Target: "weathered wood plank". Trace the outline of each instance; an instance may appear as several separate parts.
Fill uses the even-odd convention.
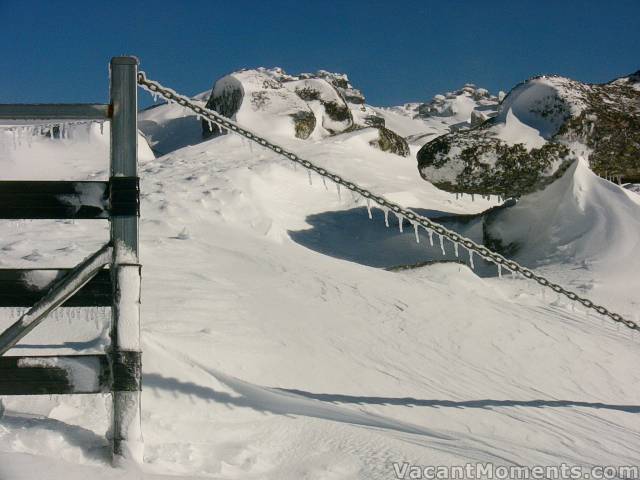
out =
[[[53,284],[36,304],[23,314],[10,326],[0,334],[0,356],[15,346],[17,342],[46,319],[49,313],[57,308],[68,300],[87,283],[93,278],[107,265],[113,260],[113,248],[110,242],[84,260],[58,281]]]
[[[110,118],[110,105],[106,104],[0,104],[0,119],[11,120],[105,120]]]
[[[68,273],[71,269],[0,269],[0,307],[32,307],[37,301],[41,299],[51,285]],[[107,269],[101,271],[74,295],[61,306],[66,307],[106,307],[112,305],[112,292],[111,275]]]
[[[32,395],[55,394],[101,393],[109,392],[111,387],[111,377],[109,363],[106,355],[82,355],[78,356],[40,356],[0,357],[0,395]]]
[[[112,310],[111,352],[114,374],[131,377],[132,381],[114,381],[112,439],[114,462],[118,463],[120,457],[139,462],[143,462],[143,440],[141,431],[140,380],[141,370],[139,361],[141,348],[140,335],[140,265],[123,265],[124,261],[134,263],[138,262],[139,237],[137,212],[121,212],[117,210],[119,214],[111,219],[111,241],[115,248],[114,263],[112,267],[114,299]],[[114,57],[111,62],[111,100],[114,114],[111,123],[111,179],[117,182],[114,177],[127,177],[134,180],[137,176],[137,60],[133,57]],[[123,179],[121,186],[125,187],[121,199],[131,198],[131,187],[136,186],[135,198],[138,199],[137,186]],[[138,363],[132,365],[125,360],[138,358]],[[114,183],[114,194],[118,184]],[[118,368],[118,364],[123,364],[123,368]]]
[[[101,219],[108,218],[109,183],[102,181],[0,181],[0,218],[5,219]]]

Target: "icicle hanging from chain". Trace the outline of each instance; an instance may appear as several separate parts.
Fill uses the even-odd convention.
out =
[[[499,262],[497,265],[498,272],[498,276],[501,280],[502,278],[502,266]]]
[[[475,269],[474,261],[473,256],[473,250],[468,250],[470,263],[471,269]]]
[[[433,237],[433,230],[429,229],[427,231],[428,233],[430,245],[432,247],[434,246]]]
[[[440,246],[442,253],[442,255],[446,255],[446,252],[444,246],[444,238],[443,236],[439,234],[439,238]]]
[[[366,205],[368,214],[368,218],[371,219],[372,219],[372,215],[371,204],[370,198],[367,198],[366,201]]]
[[[308,176],[308,181],[310,186],[314,185],[313,184],[311,172],[311,170],[307,170]]]
[[[418,230],[418,224],[414,222],[413,223],[413,224],[415,236],[416,243],[420,243],[419,233]]]
[[[388,229],[389,227],[389,209],[385,207],[384,210],[384,219],[385,225]]]
[[[459,257],[459,246],[457,242],[453,242],[454,244],[454,251],[456,258]]]
[[[321,176],[322,181],[326,191],[328,191],[328,187],[326,182],[326,178],[323,176]]]
[[[31,126],[32,127],[26,127],[27,135],[26,133],[27,139],[27,146],[31,149],[33,137],[35,134],[35,127]]]
[[[395,213],[398,220],[399,232],[402,233],[403,233],[403,223],[404,217],[400,214],[396,212],[397,213]]]
[[[338,196],[338,200],[341,201],[341,193],[340,184],[338,183],[336,183],[337,194]]]

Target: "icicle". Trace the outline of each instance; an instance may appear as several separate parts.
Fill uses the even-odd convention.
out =
[[[367,198],[366,201],[368,215],[369,219],[372,219],[372,215],[371,206],[370,198]]]
[[[384,217],[385,225],[388,229],[389,225],[389,210],[388,208],[384,208]]]
[[[341,201],[341,193],[340,184],[338,183],[336,183],[337,193],[339,201]]]
[[[459,257],[459,246],[457,242],[454,242],[454,252],[456,257]]]
[[[440,247],[441,247],[442,255],[446,255],[446,252],[444,246],[444,237],[441,235],[439,235]]]
[[[501,280],[502,278],[502,266],[501,264],[497,264],[498,272],[498,276]]]
[[[433,237],[433,230],[429,229],[427,231],[428,233],[430,245],[432,247],[434,246]]]
[[[420,243],[420,241],[418,229],[418,225],[417,223],[413,223],[415,236],[416,242],[416,243]]]
[[[399,230],[400,234],[401,233],[403,232],[403,218],[400,214],[396,213],[396,216],[398,220]]]
[[[309,185],[312,186],[313,184],[312,179],[311,170],[307,170],[308,176]]]
[[[321,176],[322,181],[325,188],[325,190],[329,191],[328,190],[328,187],[326,182],[326,178],[323,176]]]

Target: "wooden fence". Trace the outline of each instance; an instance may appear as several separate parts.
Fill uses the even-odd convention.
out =
[[[139,181],[137,174],[137,59],[133,57],[114,57],[110,64],[110,104],[31,104],[0,105],[0,120],[108,120],[110,124],[110,177],[108,182],[43,181],[0,181],[0,219],[100,219],[110,221],[110,242],[73,269],[19,270],[0,269],[0,307],[31,307],[23,316],[0,335],[0,395],[79,394],[111,393],[113,403],[112,420],[109,436],[115,463],[125,458],[142,462],[143,448],[140,419],[141,369],[140,319],[140,292],[141,270],[138,245]],[[23,337],[44,320],[51,311],[59,306],[74,307],[111,307],[110,346],[104,354],[59,356],[14,356],[11,350]],[[54,282],[38,290],[24,280],[34,273],[46,273]],[[92,382],[77,378],[77,372],[89,368],[96,374]]]

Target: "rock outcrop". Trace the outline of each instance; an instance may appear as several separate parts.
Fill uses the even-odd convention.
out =
[[[423,146],[417,154],[419,173],[427,180],[446,191],[485,194],[496,194],[508,197],[517,197],[543,187],[561,176],[569,165],[578,158],[586,159],[596,174],[609,177],[617,176],[630,181],[640,177],[640,86],[637,73],[605,84],[586,84],[563,77],[547,76],[536,77],[515,87],[503,100],[497,116],[481,122],[476,116],[474,128],[455,132],[439,137]]]
[[[268,136],[276,134],[302,139],[317,138],[373,127],[378,130],[378,140],[371,141],[370,145],[383,151],[403,156],[409,156],[409,147],[405,139],[385,126],[385,118],[374,109],[366,105],[364,95],[350,84],[347,75],[320,70],[314,74],[289,75],[280,68],[267,69],[260,68],[253,70],[243,70],[229,74],[216,81],[206,106],[258,133]],[[202,121],[203,137],[208,138],[226,133],[218,128]]]
[[[371,142],[372,145],[383,151],[396,154],[405,157],[409,155],[409,146],[406,140],[395,132],[382,126],[383,127],[378,127],[378,139]]]

